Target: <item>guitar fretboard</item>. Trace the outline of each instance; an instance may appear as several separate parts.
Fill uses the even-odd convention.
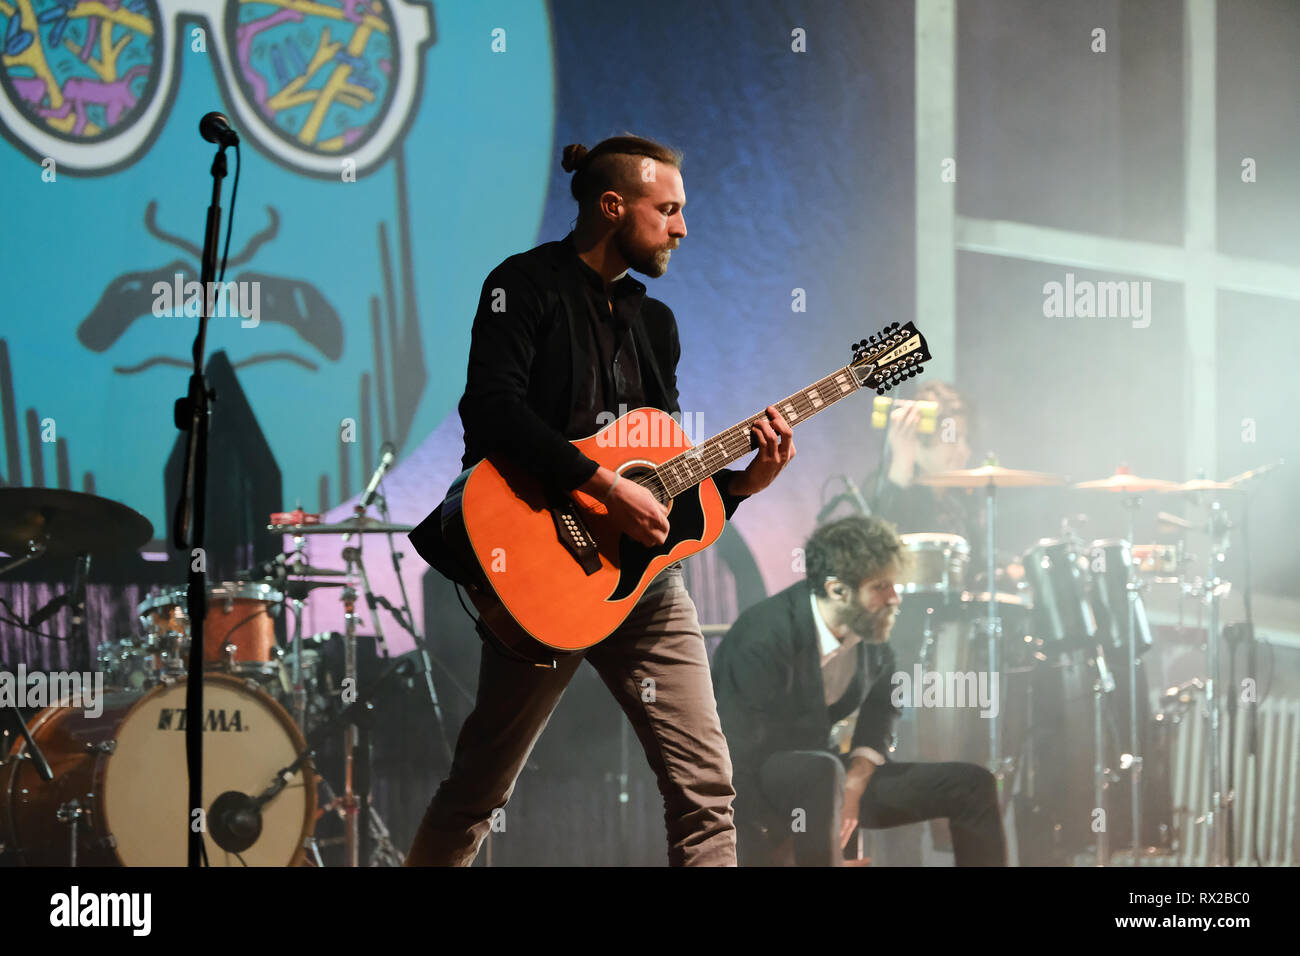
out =
[[[764,410],[660,464],[653,474],[667,499],[679,495],[754,450],[750,440],[753,423],[768,420]],[[796,426],[861,387],[849,368],[845,367],[803,389],[773,404],[791,426]],[[643,481],[652,491],[656,490],[653,484]]]

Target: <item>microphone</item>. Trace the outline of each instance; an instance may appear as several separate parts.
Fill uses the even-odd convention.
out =
[[[239,145],[240,139],[238,134],[233,130],[227,117],[219,112],[209,112],[202,117],[199,126],[199,131],[204,140],[219,145],[223,148]]]
[[[214,842],[226,852],[241,853],[253,845],[261,835],[262,828],[261,801],[239,791],[226,791],[215,800],[208,814],[209,832]]]
[[[71,610],[71,622],[73,633],[78,635],[81,631],[86,617],[87,580],[90,563],[90,555],[80,555],[77,560],[74,569],[72,589],[69,605]]]
[[[374,500],[379,483],[395,460],[395,446],[390,442],[385,442],[381,447],[382,454],[380,461],[367,486],[359,505],[363,509],[367,508]]]
[[[56,596],[31,615],[27,623],[28,628],[36,628],[53,617],[63,608],[72,604],[72,595],[68,592]]]

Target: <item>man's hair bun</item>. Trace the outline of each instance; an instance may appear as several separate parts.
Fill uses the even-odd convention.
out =
[[[587,148],[581,144],[572,144],[564,147],[562,158],[562,168],[567,172],[572,172],[588,152]]]

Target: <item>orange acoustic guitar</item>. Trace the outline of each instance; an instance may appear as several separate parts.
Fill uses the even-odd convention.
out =
[[[724,505],[711,475],[755,450],[751,424],[766,419],[765,410],[693,447],[678,422],[662,410],[643,408],[631,411],[592,436],[573,443],[589,458],[644,487],[669,508],[669,534],[663,544],[648,548],[617,530],[603,503],[579,491],[550,500],[538,481],[502,461],[483,460],[457,477],[440,508],[411,537],[418,551],[439,570],[462,583],[494,637],[513,652],[531,659],[588,649],[616,630],[656,575],[669,565],[705,549],[719,537],[724,527]],[[867,387],[882,392],[917,373],[930,357],[923,337],[912,324],[894,324],[855,346],[851,364],[774,404],[791,426],[797,425],[851,393]],[[426,525],[440,524],[442,561],[430,557]],[[461,574],[448,574],[447,555]]]

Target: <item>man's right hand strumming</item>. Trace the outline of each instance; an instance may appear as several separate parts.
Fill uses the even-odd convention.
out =
[[[602,466],[580,489],[603,503],[619,530],[647,547],[657,546],[665,541],[669,530],[668,511],[645,487]]]

